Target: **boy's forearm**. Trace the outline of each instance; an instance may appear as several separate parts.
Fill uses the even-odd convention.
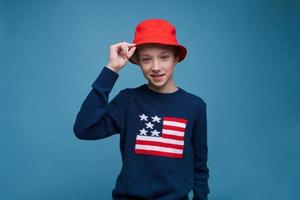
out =
[[[112,119],[105,115],[107,110],[108,100],[109,94],[112,89],[114,84],[118,78],[118,74],[109,70],[108,68],[103,68],[101,72],[97,78],[92,85],[92,89],[83,102],[79,111],[76,117],[75,124],[74,122],[73,130],[76,136],[80,139],[84,139],[88,140],[99,139],[107,136],[113,132],[117,128],[112,126],[113,124]]]

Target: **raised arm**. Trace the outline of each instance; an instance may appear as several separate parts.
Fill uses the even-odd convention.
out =
[[[126,63],[133,54],[136,48],[134,44],[123,42],[110,45],[109,59],[108,64],[103,69],[95,81],[92,85],[92,89],[84,101],[77,115],[73,126],[73,130],[77,138],[87,140],[101,139],[113,135],[113,134],[122,132],[125,120],[124,120],[127,104],[127,89],[121,90],[108,104],[109,94],[119,76],[118,72]]]
[[[123,118],[125,112],[126,102],[127,97],[126,94],[126,90],[121,90],[108,104],[109,94],[112,89],[114,84],[120,75],[107,67],[104,67],[98,77],[92,85],[92,90],[91,90],[82,104],[80,109],[76,117],[75,124],[74,122],[73,130],[77,138],[86,140],[90,140],[101,139],[122,131],[124,119]]]

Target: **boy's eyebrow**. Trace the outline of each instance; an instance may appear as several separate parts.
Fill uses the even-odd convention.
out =
[[[160,53],[160,55],[166,53],[171,53],[167,51],[164,51]],[[142,54],[139,56],[151,56],[148,54]]]

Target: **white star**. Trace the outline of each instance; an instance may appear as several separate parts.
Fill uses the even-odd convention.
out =
[[[142,119],[139,120],[144,121],[142,120],[148,121],[147,117],[148,118],[149,117],[144,114],[138,116]]]
[[[138,130],[140,131],[139,135],[148,135],[146,133],[148,132],[143,128],[142,130]]]
[[[150,122],[146,123],[145,123],[147,127],[145,128],[149,128],[149,126],[152,130],[154,125],[155,124],[153,124]]]
[[[156,137],[160,136],[157,134],[161,133],[156,130],[153,131],[151,131],[152,135],[150,136],[158,136]]]
[[[162,118],[160,118],[157,116],[153,117],[150,118],[152,118],[152,122],[153,122],[157,121],[159,124],[161,119]]]

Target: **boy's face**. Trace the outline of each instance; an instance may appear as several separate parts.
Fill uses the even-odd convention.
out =
[[[175,55],[175,51],[173,46],[156,44],[144,44],[137,48],[138,53],[137,58],[140,66],[143,72],[144,76],[148,81],[150,85],[158,90],[168,91],[168,89],[172,90],[175,86],[173,80],[173,71],[178,61],[179,57]]]

